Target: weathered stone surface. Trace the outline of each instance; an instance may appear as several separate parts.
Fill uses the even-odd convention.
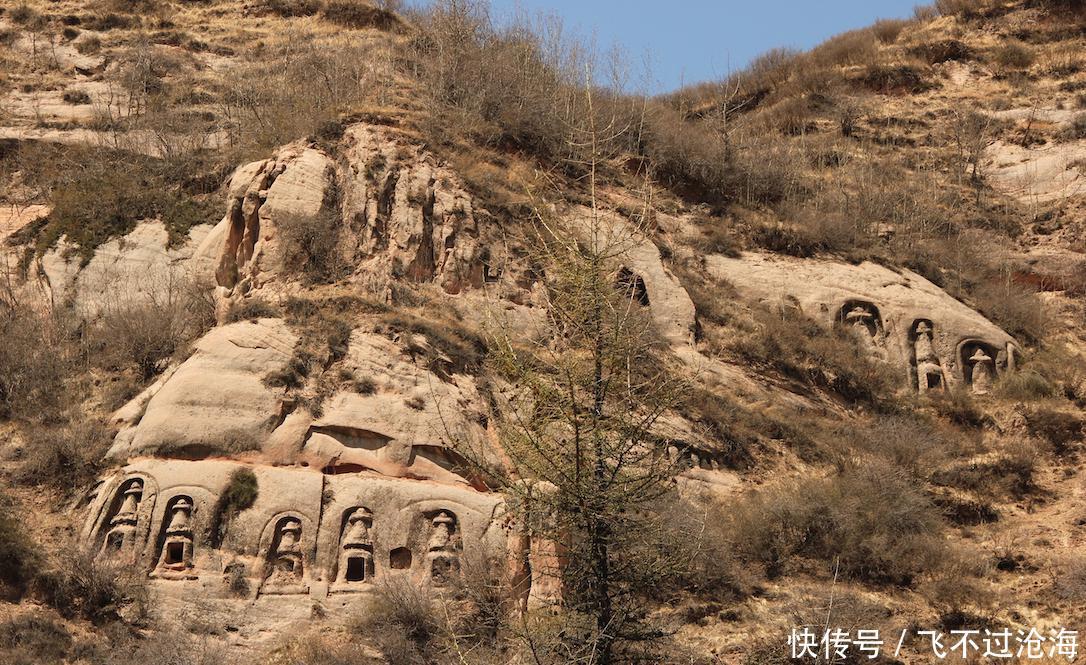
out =
[[[939,374],[941,384],[970,383],[971,355],[979,346],[991,355],[998,371],[1014,367],[1017,347],[1013,338],[981,315],[924,278],[908,270],[895,271],[869,262],[855,265],[830,260],[793,258],[750,252],[737,259],[716,255],[707,258],[707,265],[715,276],[730,281],[745,295],[773,304],[795,303],[805,313],[828,326],[839,326],[857,333],[876,356],[898,367],[911,385],[918,386],[918,373],[925,361],[933,364],[932,375]],[[928,334],[917,334],[921,323],[929,328]]]
[[[262,380],[269,372],[283,368],[290,358],[296,339],[283,321],[272,319],[262,319],[255,322],[240,322],[215,329],[197,343],[195,353],[178,368],[147,401],[145,413],[139,421],[119,434],[110,452],[111,457],[122,458],[159,451],[193,455],[219,450],[229,441],[249,441],[261,445],[280,419],[280,400],[275,391],[263,385]]]
[[[451,483],[466,482],[453,470],[458,458],[450,447],[459,443],[477,448],[485,438],[486,413],[472,377],[456,374],[445,380],[405,358],[396,343],[378,335],[356,331],[352,334],[344,367],[356,377],[368,379],[376,385],[373,393],[341,392],[333,395],[325,406],[323,415],[311,424],[301,457],[312,466],[345,470],[371,469],[389,476],[433,479]]]
[[[164,303],[169,297],[178,297],[187,289],[209,286],[209,265],[196,259],[196,248],[212,228],[206,224],[193,227],[186,242],[174,248],[168,248],[168,235],[162,222],[153,221],[142,223],[126,236],[111,240],[99,246],[90,262],[81,268],[78,258],[64,256],[69,247],[64,241],[41,257],[40,264],[54,302],[72,301],[92,315],[107,306],[116,307],[152,298]]]
[[[308,595],[322,599],[329,593],[371,591],[374,582],[395,575],[407,575],[423,583],[444,581],[432,579],[435,559],[443,563],[465,556],[474,559],[505,556],[507,529],[500,495],[422,481],[383,478],[375,474],[326,475],[310,469],[249,466],[227,461],[192,461],[143,459],[129,465],[103,480],[96,489],[82,536],[103,557],[125,557],[130,564],[163,580],[163,593],[175,593],[189,583],[197,585],[205,597],[225,596],[230,570],[247,579],[251,597],[263,595]],[[372,562],[368,578],[347,580],[339,573],[347,516],[363,507],[369,520],[365,539]],[[251,470],[257,478],[257,497],[253,505],[232,516],[216,515],[219,499],[234,473],[243,468]],[[176,505],[187,506],[187,530],[182,530],[192,561],[181,576],[162,573],[170,531],[177,532]],[[296,584],[282,585],[273,565],[284,552],[296,553]],[[128,549],[106,548],[106,537],[120,524],[129,524]],[[284,522],[294,524],[296,539],[287,547],[275,535]],[[445,518],[451,526],[439,544],[433,535],[435,524]],[[141,491],[125,504],[134,482]]]
[[[208,255],[217,251],[216,283],[229,291],[239,289],[242,294],[276,279],[283,269],[283,248],[277,233],[276,221],[303,224],[316,224],[330,181],[331,160],[322,152],[295,144],[282,148],[272,159],[245,164],[236,170],[229,182],[226,217],[216,228],[208,242],[198,250],[199,255]]]

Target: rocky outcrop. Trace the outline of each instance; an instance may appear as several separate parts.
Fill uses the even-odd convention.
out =
[[[337,595],[371,591],[376,581],[398,576],[443,585],[459,570],[461,559],[504,555],[507,537],[500,496],[463,488],[382,478],[375,474],[332,476],[301,468],[252,467],[229,461],[188,461],[147,459],[132,463],[103,479],[95,489],[82,536],[98,557],[134,566],[163,581],[165,594],[185,588],[169,586],[180,583],[196,586],[203,597],[225,600],[239,596],[251,602],[263,596],[301,596],[323,601]],[[241,468],[255,476],[256,500],[236,514],[224,515],[220,498]]]
[[[472,199],[451,170],[437,164],[433,157],[374,127],[356,124],[347,129],[334,159],[324,152],[299,145],[284,147],[273,158],[241,166],[230,179],[226,216],[207,238],[197,254],[217,256],[216,282],[233,297],[279,281],[279,276],[299,271],[278,228],[289,218],[294,224],[313,225],[336,239],[337,260],[350,268],[348,279],[372,293],[385,294],[394,280],[436,284],[452,295],[489,284],[514,288],[507,272],[509,258],[497,229],[480,226]],[[337,228],[319,228],[333,223]]]
[[[921,392],[957,384],[970,385],[975,392],[986,392],[996,374],[1014,368],[1018,349],[1013,337],[923,277],[905,269],[895,270],[868,262],[857,265],[822,259],[800,259],[750,252],[737,259],[716,255],[707,257],[707,265],[712,275],[730,282],[745,295],[774,305],[793,306],[829,327],[834,326],[854,335],[874,356],[894,365],[908,382]]]
[[[63,240],[41,257],[37,272],[54,303],[73,303],[89,314],[94,314],[107,306],[114,307],[137,303],[152,298],[160,302],[179,297],[186,289],[208,287],[209,263],[201,262],[196,248],[212,230],[208,224],[191,228],[187,241],[175,247],[169,247],[167,230],[160,221],[143,222],[125,236],[107,241],[97,248],[90,262],[81,267],[79,259],[68,255],[71,248]]]
[[[197,343],[194,353],[150,394],[145,393],[136,399],[144,405],[124,407],[131,424],[118,434],[109,455],[118,459],[157,453],[172,456],[203,456],[222,451],[257,449],[282,419],[284,406],[280,394],[262,383],[266,374],[283,368],[289,362],[297,338],[281,320],[263,319],[257,321],[237,323],[214,329]]]

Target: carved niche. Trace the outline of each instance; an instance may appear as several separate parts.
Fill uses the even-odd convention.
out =
[[[913,347],[913,360],[918,392],[922,394],[934,390],[943,390],[945,386],[945,380],[941,364],[933,345],[934,327],[930,320],[923,319],[915,321],[910,334]]]
[[[854,336],[861,345],[877,355],[882,338],[883,324],[878,309],[874,304],[864,301],[857,301],[853,300],[845,303],[838,312],[837,323],[842,330]]]
[[[339,557],[335,582],[335,586],[341,589],[372,581],[374,574],[373,543],[371,534],[373,515],[369,508],[357,507],[346,511],[341,532]]]
[[[299,594],[308,592],[308,587],[304,582],[305,557],[302,542],[302,521],[297,517],[289,515],[278,518],[275,524],[274,535],[267,554],[264,580],[260,590],[263,594]]]
[[[430,517],[430,536],[428,541],[426,558],[427,572],[432,583],[438,586],[445,584],[454,576],[459,574],[460,568],[460,551],[462,547],[456,515],[452,511],[444,510],[439,510]]]
[[[179,495],[169,501],[163,519],[165,525],[156,566],[151,576],[168,579],[197,579],[194,570],[194,556],[195,544],[192,524],[193,520],[194,503],[190,496]]]
[[[983,395],[990,393],[995,377],[995,369],[994,360],[987,350],[981,345],[967,345],[964,349],[963,357],[967,355],[963,360],[963,371],[967,382],[971,387],[972,394]]]
[[[120,504],[115,513],[109,520],[109,529],[104,538],[99,555],[101,557],[117,559],[132,559],[136,551],[137,527],[140,507],[144,492],[144,481],[140,478],[134,478],[121,483],[114,503]]]

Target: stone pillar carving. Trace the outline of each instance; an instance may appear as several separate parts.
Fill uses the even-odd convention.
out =
[[[151,576],[172,579],[196,579],[193,573],[194,541],[192,526],[192,516],[194,505],[191,498],[183,495],[173,500],[167,508],[165,518],[168,520],[157,564]]]
[[[267,573],[261,591],[264,593],[281,594],[307,593],[309,588],[304,584],[304,557],[301,540],[302,524],[298,518],[288,516],[279,520],[268,556]]]
[[[922,394],[929,391],[943,388],[944,380],[941,364],[933,346],[933,327],[928,321],[922,320],[915,324],[913,333],[914,345],[914,358],[918,391]]]
[[[994,374],[993,359],[979,346],[969,359],[970,367],[969,376],[973,394],[980,395],[988,394],[991,389],[994,378]]]
[[[335,585],[340,586],[347,586],[371,581],[374,575],[373,544],[371,534],[373,516],[371,511],[363,506],[350,510],[344,525],[340,543],[340,552]]]
[[[431,533],[427,548],[427,567],[432,583],[439,586],[445,584],[453,576],[459,573],[460,567],[459,551],[460,547],[460,539],[457,527],[457,519],[451,511],[441,510],[433,517],[431,523]]]
[[[109,523],[109,530],[106,535],[101,549],[100,556],[111,557],[133,556],[134,544],[138,519],[138,513],[144,490],[143,480],[137,478],[124,483],[120,492],[122,498],[120,507]]]

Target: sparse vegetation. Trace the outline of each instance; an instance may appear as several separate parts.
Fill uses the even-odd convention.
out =
[[[80,419],[62,426],[35,428],[25,450],[17,476],[21,483],[52,487],[63,492],[75,492],[92,482],[100,469],[106,451],[112,441],[113,433],[104,422],[91,419]]]
[[[35,611],[14,616],[0,624],[0,655],[5,662],[14,664],[42,662],[61,662],[67,655],[73,644],[72,636],[66,627],[55,618],[43,611]]]
[[[745,360],[758,366],[775,370],[790,378],[831,391],[846,399],[876,404],[893,392],[894,380],[885,366],[871,359],[855,340],[841,333],[829,332],[822,326],[804,316],[796,308],[782,307],[774,309],[762,307],[754,310],[752,327],[729,344],[729,350]]]
[[[848,469],[828,478],[809,478],[773,487],[739,503],[732,511],[731,537],[741,557],[764,564],[770,576],[782,575],[793,556],[808,556],[822,561],[831,575],[838,564],[842,575],[871,582],[910,586],[920,574],[936,567],[944,556],[946,545],[940,536],[941,522],[938,511],[911,481],[889,467],[871,465]]]
[[[0,494],[0,559],[4,564],[0,569],[0,598],[17,601],[36,577],[42,564],[42,556],[37,545],[25,531],[25,523],[16,512],[12,500],[5,494]]]
[[[221,543],[229,524],[237,514],[253,505],[257,498],[259,491],[258,479],[251,469],[243,467],[233,471],[226,486],[218,498],[213,516],[213,523],[211,528],[212,542],[217,545]]]
[[[139,621],[141,617],[145,620],[149,611],[149,597],[145,579],[136,571],[127,566],[97,561],[92,552],[78,551],[73,555],[66,556],[63,562],[56,562],[39,574],[34,583],[34,593],[66,618],[79,617],[98,624],[120,620],[120,613],[127,608],[134,610],[130,615]]]
[[[281,310],[264,299],[257,297],[241,298],[232,302],[225,318],[225,323],[232,323],[240,321],[249,321],[264,318],[280,318],[282,314]]]
[[[554,22],[498,18],[482,0],[441,0],[398,17],[396,0],[255,0],[231,9],[206,1],[108,0],[81,8],[20,2],[0,12],[0,88],[32,102],[35,128],[70,140],[94,131],[94,148],[23,140],[0,143],[0,201],[21,212],[28,203],[52,206],[48,215],[13,232],[22,275],[49,287],[49,308],[0,276],[0,441],[10,453],[2,471],[16,502],[0,497],[0,598],[40,601],[53,609],[11,608],[0,623],[0,662],[214,665],[229,657],[213,646],[228,637],[211,619],[191,622],[192,636],[156,626],[144,636],[99,626],[147,619],[142,584],[88,556],[54,561],[35,542],[55,546],[54,518],[29,537],[28,515],[81,497],[102,467],[110,412],[188,354],[191,342],[216,323],[212,288],[157,284],[141,273],[138,295],[96,293],[93,305],[57,281],[52,247],[82,264],[144,220],[159,219],[175,248],[194,225],[219,219],[223,183],[236,165],[270,158],[292,170],[291,150],[316,149],[331,157],[326,200],[316,217],[262,211],[260,257],[287,267],[216,292],[225,324],[284,318],[299,341],[286,365],[262,377],[275,395],[317,416],[334,393],[378,394],[415,420],[442,404],[348,355],[351,336],[377,333],[472,400],[476,388],[489,411],[470,413],[496,438],[518,477],[485,467],[486,480],[503,486],[517,537],[561,548],[561,568],[533,549],[532,572],[564,585],[554,605],[518,617],[504,564],[462,557],[462,574],[437,592],[384,575],[350,627],[329,622],[276,650],[275,658],[304,665],[513,661],[702,662],[689,643],[775,625],[925,616],[946,628],[1020,621],[1007,589],[1035,614],[1049,611],[1037,588],[1076,608],[1086,596],[1082,561],[1039,555],[1086,521],[1057,503],[1080,479],[1086,388],[1079,301],[1086,278],[1054,266],[1082,220],[1074,199],[1022,200],[1005,184],[1037,149],[1072,150],[1086,135],[1085,87],[1078,0],[939,0],[908,18],[843,33],[808,51],[775,50],[722,79],[653,98],[632,92],[626,63],[605,61]],[[807,303],[754,304],[713,270],[743,252],[881,265],[915,286],[915,271],[1014,336],[1016,371],[1000,371],[990,394],[974,397],[937,336],[947,384],[920,395],[905,392],[905,366],[889,368]],[[432,187],[444,212],[476,222],[446,238],[445,252],[492,268],[493,228],[504,243],[502,278],[487,291],[516,314],[513,334],[502,340],[467,292],[454,300],[396,260],[382,280],[366,280],[370,262],[355,241],[398,219],[355,198],[363,184],[422,208]],[[693,347],[672,348],[652,325],[669,298],[660,274],[643,273],[652,305],[631,308],[590,242],[557,224],[598,204],[633,224],[694,302]],[[222,455],[257,461],[262,441],[246,430],[225,430],[210,443],[177,439],[145,453],[184,460]],[[231,520],[257,500],[257,473],[235,471],[204,527],[221,547]],[[472,199],[449,211],[441,175],[429,186],[394,179],[408,155],[458,171]],[[225,594],[253,599],[258,572],[244,555],[222,570]],[[371,149],[350,126],[369,122],[390,138],[356,174],[351,151]],[[742,657],[749,663],[784,663],[781,641],[757,639]],[[908,322],[888,316],[881,352],[895,357]],[[332,604],[312,603],[313,622],[333,616]],[[992,544],[993,522],[1017,541]],[[963,333],[940,314],[938,336]],[[90,630],[111,652],[81,643]],[[649,192],[643,211],[626,195]],[[1061,516],[1036,533],[1038,515]],[[533,237],[530,219],[553,225]]]

